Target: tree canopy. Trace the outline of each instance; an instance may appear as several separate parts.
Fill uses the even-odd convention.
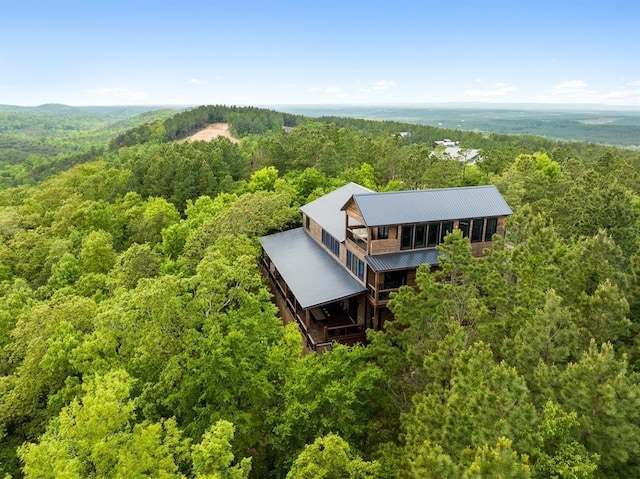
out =
[[[20,158],[3,170],[0,191],[0,471],[13,477],[380,478],[585,478],[640,476],[640,241],[640,153],[635,150],[520,136],[486,135],[391,122],[335,118],[311,119],[257,108],[205,106],[151,121],[94,144],[99,150],[66,164]],[[437,272],[421,266],[416,275],[417,288],[401,287],[389,303],[396,318],[381,331],[369,332],[366,346],[337,346],[328,354],[304,353],[296,325],[283,325],[260,269],[258,237],[300,225],[299,206],[352,180],[374,190],[496,184],[513,209],[505,238],[498,237],[481,258],[472,256],[469,241],[454,231],[440,246],[442,262]],[[475,166],[432,155],[435,141],[446,136],[482,151]],[[221,138],[210,142],[176,142],[207,123],[230,122],[239,144]]]

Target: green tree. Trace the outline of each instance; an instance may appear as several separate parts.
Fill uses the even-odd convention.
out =
[[[512,442],[504,437],[498,439],[495,447],[490,447],[487,445],[480,447],[476,450],[475,458],[471,464],[464,472],[462,477],[465,479],[524,479],[531,478],[530,468],[527,464],[527,457],[518,457],[518,453],[511,449]]]
[[[528,387],[515,369],[503,363],[494,363],[490,349],[481,343],[477,343],[453,356],[448,376],[443,377],[441,381],[428,383],[423,393],[414,398],[414,409],[403,418],[407,446],[418,447],[426,440],[442,446],[445,452],[456,462],[464,463],[464,451],[468,448],[477,449],[497,442],[503,436],[521,445],[525,445],[535,420],[535,410],[530,402]],[[428,369],[435,378],[442,377],[440,361],[433,362],[425,357],[425,362],[429,362]]]
[[[593,340],[589,348],[578,362],[569,364],[559,378],[558,401],[564,410],[575,411],[580,425],[580,440],[590,453],[598,454],[600,458],[598,477],[633,477],[638,475],[640,460],[640,389],[636,375],[627,371],[627,357],[617,358],[612,345],[605,343],[599,348]]]
[[[576,440],[577,432],[579,425],[576,412],[566,413],[557,405],[548,400],[543,409],[541,418],[537,426],[531,451],[533,477],[567,479],[585,479],[593,477],[599,458],[598,454],[589,454],[584,446]]]
[[[81,251],[79,256],[82,263],[82,269],[84,273],[108,273],[114,265],[116,261],[116,253],[113,248],[111,236],[103,230],[93,231],[83,238]]]
[[[383,405],[378,392],[381,387],[382,374],[380,368],[369,362],[370,352],[362,347],[347,348],[336,344],[330,354],[308,354],[300,360],[283,386],[282,395],[283,406],[272,413],[273,434],[270,440],[279,457],[278,463],[286,469],[293,453],[299,451],[307,444],[313,442],[316,437],[334,432],[362,451],[370,450],[384,437],[385,431],[379,428],[374,419]]]
[[[379,465],[375,462],[366,462],[352,452],[350,445],[339,436],[334,434],[329,434],[323,437],[318,438],[311,444],[305,447],[302,452],[298,455],[286,477],[288,479],[336,479],[340,478],[351,479],[369,479],[378,477]]]
[[[110,272],[108,280],[108,284],[113,288],[122,287],[130,289],[134,288],[140,279],[153,277],[159,274],[160,266],[160,256],[154,251],[153,251],[148,243],[140,244],[137,243],[130,246],[126,251],[119,255],[115,265]]]
[[[227,421],[220,420],[209,429],[204,435],[201,442],[193,446],[192,453],[193,467],[196,479],[247,479],[251,470],[251,458],[243,458],[240,463],[234,466],[231,465],[234,459],[231,442],[234,432],[234,428],[233,424]]]
[[[184,441],[172,420],[155,423],[146,422],[134,424],[135,407],[130,395],[132,381],[125,371],[119,370],[95,378],[84,386],[85,393],[81,400],[76,399],[53,420],[37,443],[26,443],[20,447],[18,453],[24,464],[23,470],[26,477],[54,478],[63,477],[75,478],[88,477],[136,477],[149,476],[162,478],[183,477],[177,466],[188,457],[188,441]]]

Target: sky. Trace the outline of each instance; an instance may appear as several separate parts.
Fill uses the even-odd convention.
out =
[[[455,102],[589,104],[640,107],[640,0],[207,0],[0,0],[0,104],[33,106],[49,102],[78,106],[91,105],[345,105],[426,104]]]

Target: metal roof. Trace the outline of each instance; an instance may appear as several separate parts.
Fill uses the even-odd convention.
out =
[[[373,193],[372,190],[351,182],[301,207],[300,210],[321,226],[326,231],[340,242],[345,241],[345,214],[341,209],[344,204],[355,194],[360,193]]]
[[[360,194],[354,194],[352,198],[356,203],[362,215],[366,226],[379,226],[399,224],[407,224],[424,222],[511,215],[512,211],[494,185],[469,187],[417,190]]]
[[[440,252],[435,249],[425,249],[423,250],[415,250],[404,252],[376,255],[373,256],[369,255],[365,256],[365,260],[374,272],[380,272],[416,268],[423,264],[438,265]]]
[[[366,287],[360,283],[333,257],[310,237],[301,227],[296,229],[261,237],[260,241],[265,251],[292,292],[303,309],[314,307],[361,294],[366,291]]]

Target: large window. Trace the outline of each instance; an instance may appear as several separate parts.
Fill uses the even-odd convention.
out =
[[[364,281],[364,262],[361,260],[354,254],[347,250],[346,264],[350,271],[356,275],[360,280]]]
[[[445,236],[453,231],[453,222],[451,221],[447,221],[449,222],[444,222],[440,225],[442,225],[440,235],[440,242],[444,241]]]
[[[402,226],[401,241],[401,249],[419,249],[427,247],[434,247],[443,241],[445,235],[453,230],[453,221],[445,222],[422,223],[411,225],[406,225]]]
[[[463,220],[459,220],[458,227],[462,233],[463,238],[464,237],[468,237],[469,235],[470,225],[471,221],[467,219]]]
[[[440,235],[440,231],[441,223],[430,223],[428,227],[428,239],[427,246],[432,247],[436,247],[439,242]]]
[[[416,224],[415,229],[414,248],[425,248],[426,244],[427,224]]]
[[[327,232],[323,228],[322,233],[322,242],[329,250],[333,252],[333,254],[339,257],[340,253],[340,242]]]
[[[493,217],[495,218],[489,218],[487,219],[487,223],[485,235],[485,241],[490,241],[492,240],[492,236],[497,233],[498,218]]]
[[[407,271],[406,270],[402,271],[393,271],[384,273],[384,278],[383,289],[395,289],[407,284]]]
[[[414,225],[405,225],[402,227],[401,242],[401,249],[410,249],[413,247],[413,243]]]
[[[480,219],[476,218],[477,219],[473,219],[472,226],[471,238],[471,242],[481,242],[483,239],[484,227],[484,223],[485,223],[484,219]]]

